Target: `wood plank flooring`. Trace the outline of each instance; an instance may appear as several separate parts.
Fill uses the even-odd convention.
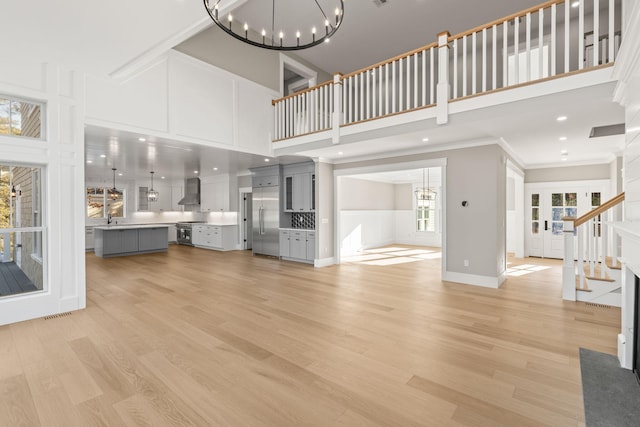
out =
[[[131,425],[164,426],[580,426],[584,423],[578,347],[615,354],[621,311],[561,300],[561,261],[511,260],[509,279],[499,290],[440,282],[440,259],[411,248],[393,264],[354,262],[320,269],[266,257],[254,257],[248,252],[219,252],[172,245],[167,253],[105,259],[87,253],[88,309],[49,320],[36,320],[0,327],[0,425],[50,426]]]

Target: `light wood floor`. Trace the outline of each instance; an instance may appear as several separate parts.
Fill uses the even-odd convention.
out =
[[[499,291],[439,281],[440,259],[434,258],[385,266],[353,263],[319,269],[306,265],[253,256],[248,252],[218,252],[172,245],[167,253],[107,259],[87,255],[88,309],[50,320],[41,319],[0,327],[0,426],[34,425],[79,426],[101,425],[256,426],[498,426],[583,426],[582,396],[578,354],[579,346],[614,354],[619,327],[620,311],[560,300],[560,261],[544,262],[552,268],[537,268],[539,260],[512,260],[510,267],[527,264],[525,275],[511,276]]]

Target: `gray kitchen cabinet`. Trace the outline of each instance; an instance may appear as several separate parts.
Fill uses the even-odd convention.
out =
[[[167,227],[163,227],[159,228],[146,228],[138,230],[138,251],[145,251],[166,250],[168,247],[168,240]]]
[[[141,253],[145,253],[166,251],[168,247],[167,241],[168,237],[167,226],[142,225],[140,226],[104,226],[94,227],[95,254],[100,257],[108,257],[130,255]]]
[[[279,233],[279,243],[280,257],[289,257],[290,255],[289,245],[290,237],[290,231],[288,230],[280,230]]]
[[[252,187],[271,187],[279,185],[279,175],[269,175],[267,176],[254,176],[252,179]]]
[[[315,238],[316,234],[315,231],[307,231],[306,236],[306,260],[309,261],[313,262],[315,258],[315,244],[316,240]]]
[[[312,182],[316,182],[312,173],[297,173],[295,174],[284,176],[285,190],[284,210],[287,212],[310,212],[314,210],[314,203],[312,203],[314,196],[314,192],[312,188]]]
[[[102,251],[105,256],[119,254],[124,254],[138,251],[138,229],[115,229],[103,232]]]
[[[292,258],[306,260],[306,231],[290,231],[290,252],[289,257]]]

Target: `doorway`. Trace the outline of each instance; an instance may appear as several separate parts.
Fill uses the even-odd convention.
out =
[[[280,59],[281,78],[280,81],[280,93],[284,96],[315,86],[317,83],[317,72],[297,61],[285,55],[281,54]]]
[[[525,235],[527,255],[535,257],[552,258],[564,259],[564,240],[563,217],[570,217],[577,218],[598,206],[609,198],[608,190],[609,180],[592,181],[536,184],[526,184],[526,195]]]

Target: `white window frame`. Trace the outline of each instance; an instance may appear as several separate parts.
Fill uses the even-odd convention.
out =
[[[9,95],[4,93],[0,93],[0,99],[4,99],[10,102],[22,102],[31,104],[36,105],[40,107],[40,137],[36,138],[22,135],[16,135],[11,133],[7,134],[0,134],[0,138],[5,137],[19,138],[28,140],[39,141],[46,141],[46,131],[47,127],[45,122],[46,114],[46,103],[39,101],[31,99]],[[9,114],[9,125],[11,130],[11,108]]]

